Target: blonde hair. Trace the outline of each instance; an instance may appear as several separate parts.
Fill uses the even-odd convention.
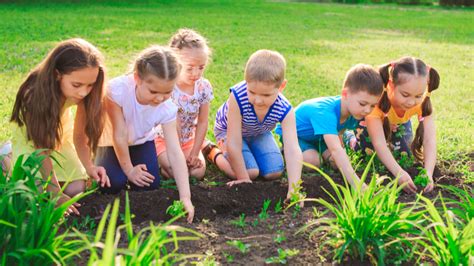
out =
[[[140,79],[144,79],[148,75],[153,75],[161,79],[166,80],[172,80],[176,79],[179,73],[180,69],[180,65],[176,56],[174,52],[170,48],[154,45],[142,51],[137,57],[133,65],[133,72],[137,73]]]
[[[283,82],[285,78],[286,62],[284,57],[279,53],[275,51],[267,50],[259,50],[252,54],[247,62],[245,69],[245,79],[247,82],[254,81],[267,83],[274,84],[279,87]]]

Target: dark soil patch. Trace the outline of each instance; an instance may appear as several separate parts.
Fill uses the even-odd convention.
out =
[[[298,249],[300,254],[288,260],[288,264],[309,264],[320,263],[328,260],[328,250],[319,250],[322,239],[309,239],[308,232],[294,234],[312,218],[313,207],[317,207],[312,202],[307,202],[304,209],[294,217],[291,212],[276,214],[274,210],[275,204],[280,200],[284,200],[287,192],[287,184],[284,180],[270,181],[258,180],[251,184],[244,184],[229,188],[222,184],[228,180],[211,167],[207,181],[201,181],[191,187],[192,201],[196,209],[194,223],[190,225],[178,220],[177,224],[196,230],[205,236],[200,240],[180,243],[180,252],[187,254],[207,254],[223,264],[260,265],[264,264],[266,258],[278,256],[277,249]],[[149,225],[149,221],[162,222],[172,218],[166,214],[166,209],[173,201],[179,199],[176,189],[162,188],[156,191],[142,192],[129,191],[131,211],[135,216],[133,221],[137,229],[142,228]],[[117,196],[121,198],[121,212],[123,212],[125,197],[125,191],[117,195],[106,195],[98,193],[93,194],[82,200],[80,211],[82,215],[79,220],[88,215],[98,222],[106,206]],[[330,185],[323,177],[311,170],[305,170],[303,177],[303,186],[308,198],[329,198],[322,188],[332,192]],[[452,173],[437,171],[435,175],[435,184],[461,186],[463,181]],[[250,250],[247,254],[243,254],[235,248],[225,243],[232,240],[238,240],[251,245]],[[266,198],[272,201],[269,211],[270,217],[265,220],[259,220],[258,215]],[[241,229],[230,222],[237,219],[243,212],[249,225]],[[410,202],[415,200],[416,196],[402,193],[398,199],[403,202]],[[432,193],[425,194],[430,198],[436,197],[439,192],[447,194],[437,185]],[[274,240],[280,230],[284,235],[286,239],[278,245]],[[333,179],[339,184],[343,183],[342,175],[332,172]],[[210,180],[219,182],[220,186],[210,186]],[[359,262],[346,262],[352,266]],[[258,220],[258,225],[250,225]]]

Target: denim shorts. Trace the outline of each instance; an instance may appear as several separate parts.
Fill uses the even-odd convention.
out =
[[[284,163],[282,155],[280,149],[277,144],[271,132],[267,132],[257,136],[247,137],[243,137],[242,146],[242,153],[245,164],[247,169],[258,169],[261,176],[265,176],[269,174],[281,172],[284,170]],[[227,159],[229,154],[225,153]]]

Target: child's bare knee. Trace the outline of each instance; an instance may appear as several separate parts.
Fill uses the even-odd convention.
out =
[[[281,177],[282,173],[281,170],[280,172],[276,172],[268,174],[263,176],[266,180],[274,180],[280,177]]]
[[[248,169],[247,172],[248,170],[249,177],[251,180],[255,180],[258,177],[259,173],[259,169]]]
[[[73,197],[78,194],[84,192],[86,187],[85,182],[84,180],[75,180],[68,184],[64,191],[65,194],[71,197]]]
[[[203,166],[199,168],[195,168],[190,170],[190,174],[191,176],[197,178],[195,179],[201,180],[203,179],[205,175],[206,168],[207,167]]]

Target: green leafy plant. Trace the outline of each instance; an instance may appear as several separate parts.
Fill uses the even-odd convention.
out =
[[[231,240],[233,241],[228,241],[226,242],[227,244],[236,248],[243,254],[247,254],[250,249],[251,245],[247,243],[245,243],[239,240]]]
[[[180,200],[175,200],[172,205],[170,205],[165,212],[173,217],[179,217],[184,216],[185,212],[184,206],[183,202],[179,201]]]
[[[415,159],[414,161],[414,157],[406,152],[401,152],[400,151],[399,156],[395,156],[395,158],[398,158],[398,162],[401,167],[405,169],[408,169],[413,166]]]
[[[186,214],[182,213],[164,224],[156,225],[150,222],[150,225],[135,233],[132,226],[132,216],[130,212],[129,198],[127,191],[125,205],[124,224],[120,226],[116,226],[119,216],[119,198],[115,199],[112,207],[108,204],[98,225],[96,233],[92,238],[75,230],[77,236],[81,241],[81,251],[87,251],[89,254],[89,260],[88,265],[113,265],[117,264],[126,265],[170,265],[186,259],[190,257],[201,257],[196,255],[183,255],[178,253],[179,245],[180,241],[196,240],[202,237],[199,233],[183,227],[171,225],[176,220]],[[118,246],[124,229],[127,237],[127,246]],[[102,241],[104,233],[106,237]],[[108,219],[108,224],[106,229],[106,223]]]
[[[416,186],[426,187],[428,185],[429,181],[429,177],[428,177],[426,169],[422,167],[417,167],[418,171],[419,171],[417,175],[414,177],[414,181],[413,181]]]
[[[465,186],[462,188],[451,186],[445,186],[441,185],[442,188],[450,192],[456,199],[446,198],[445,201],[450,210],[459,218],[459,222],[463,225],[467,224],[470,220],[474,219],[474,188],[472,187]]]
[[[281,198],[279,198],[274,208],[275,213],[281,213],[283,210]]]
[[[269,215],[268,214],[268,209],[271,203],[271,201],[272,200],[268,199],[264,201],[262,209],[258,216],[260,220],[264,220],[268,219]]]
[[[44,181],[39,171],[46,156],[41,155],[42,150],[38,150],[28,156],[20,155],[14,164],[11,176],[4,175],[3,171],[0,171],[0,243],[1,265],[49,265],[58,264],[65,265],[69,259],[79,254],[77,250],[77,242],[69,239],[70,235],[68,231],[60,234],[58,230],[65,223],[64,214],[68,208],[85,194],[73,198],[61,204],[58,204],[59,196],[46,190],[49,181]]]
[[[280,230],[279,231],[278,229],[277,234],[273,239],[274,242],[278,244],[280,244],[287,239],[285,236],[284,232]]]
[[[284,250],[280,248],[278,248],[277,253],[278,251],[278,256],[267,258],[265,261],[266,264],[286,264],[288,258],[295,256],[298,254],[299,254],[299,250],[295,249],[286,249]]]
[[[362,185],[366,179],[373,157],[372,157],[355,189],[348,185],[344,179],[345,185],[336,184],[329,176],[316,167],[308,165],[318,171],[329,183],[333,191],[333,194],[322,188],[332,200],[318,199],[310,199],[321,204],[334,215],[327,217],[322,217],[306,224],[299,232],[313,228],[310,236],[317,235],[326,239],[322,246],[330,246],[335,260],[341,262],[345,254],[353,258],[363,260],[367,257],[373,263],[378,265],[397,264],[410,259],[412,255],[413,246],[408,235],[419,235],[420,213],[415,210],[416,203],[411,206],[397,201],[398,195],[402,188],[398,186],[397,180],[393,180],[386,185],[380,185],[385,178],[379,178],[373,176],[368,186],[362,191]]]
[[[225,252],[222,253],[224,257],[225,258],[227,263],[232,263],[234,260],[234,256]]]
[[[252,222],[252,226],[255,227],[257,227],[259,224],[259,219],[257,218]]]
[[[236,226],[241,228],[245,228],[247,226],[247,222],[245,220],[245,214],[243,213],[238,217],[240,218],[236,220],[232,220],[231,223],[232,224]]]
[[[424,247],[423,251],[419,252],[421,256],[426,256],[432,259],[437,265],[467,265],[474,260],[474,219],[469,220],[465,225],[458,229],[455,221],[456,217],[453,212],[447,208],[442,195],[440,198],[442,208],[441,211],[437,209],[431,200],[420,195],[419,198],[424,202],[426,210],[424,218],[430,223],[423,228],[423,237],[417,242]]]

